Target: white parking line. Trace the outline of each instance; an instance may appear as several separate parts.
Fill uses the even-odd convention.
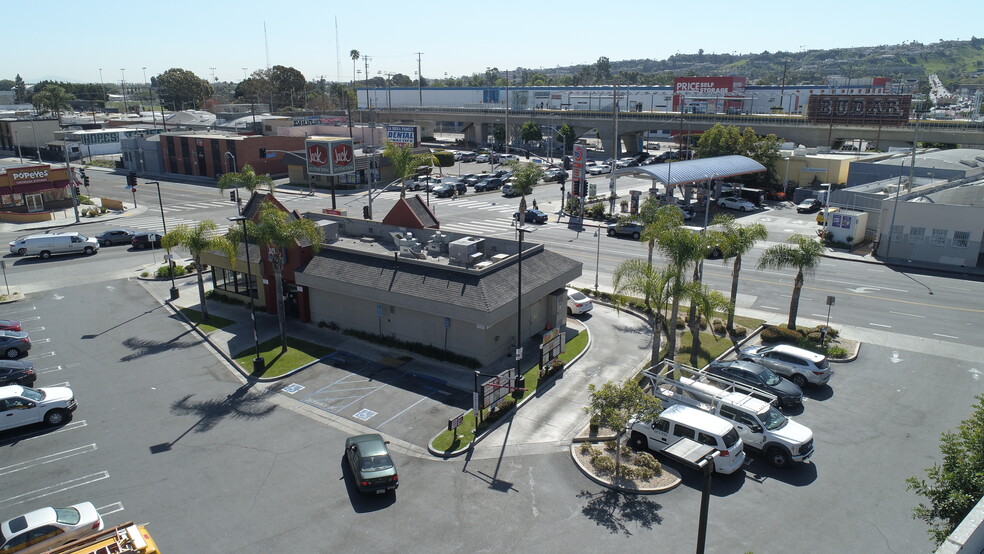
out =
[[[933,333],[934,336],[936,336],[953,339],[959,339],[959,337],[943,334]]]
[[[901,312],[890,311],[889,313],[890,313],[912,317],[921,318],[926,318],[926,316],[914,314],[905,313]]]
[[[886,328],[891,328],[891,326],[889,325],[880,324],[876,323],[869,322],[869,325],[874,326]]]
[[[111,504],[97,508],[97,512],[103,517],[119,512],[123,511],[124,508],[121,502],[116,502]]]
[[[15,506],[23,503],[42,498],[68,490],[103,480],[109,478],[108,472],[104,471],[73,479],[54,485],[40,488],[30,492],[0,500],[0,506],[5,507]]]
[[[404,413],[425,400],[429,399],[430,397],[429,395],[419,399],[418,401],[412,404],[403,410],[402,410],[396,414],[379,425],[377,428],[378,429],[385,425],[387,423],[398,417]]]
[[[765,309],[776,310],[780,310],[780,308],[773,307],[769,306],[761,306],[761,308]]]
[[[0,476],[8,474],[68,458],[74,456],[94,451],[97,449],[94,443],[87,445],[40,457],[34,460],[22,462],[8,466],[0,467]]]

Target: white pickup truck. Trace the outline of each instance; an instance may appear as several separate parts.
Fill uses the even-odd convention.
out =
[[[72,390],[66,387],[54,387],[37,389],[15,385],[0,387],[0,430],[6,430],[42,422],[52,426],[67,423],[70,419],[77,406]]]

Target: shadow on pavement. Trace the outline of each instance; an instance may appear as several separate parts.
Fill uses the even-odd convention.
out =
[[[652,529],[654,525],[662,524],[663,519],[660,513],[663,506],[646,495],[627,494],[609,489],[605,489],[599,492],[582,491],[577,497],[586,501],[582,509],[582,514],[600,526],[605,528],[612,534],[632,535],[627,526],[628,523],[636,524],[646,529]]]
[[[355,477],[344,454],[344,452],[340,458],[341,479],[343,482],[351,504],[353,509],[357,513],[368,513],[381,510],[389,507],[396,503],[396,499],[397,491],[388,492],[380,494],[364,494],[358,491],[355,481]]]

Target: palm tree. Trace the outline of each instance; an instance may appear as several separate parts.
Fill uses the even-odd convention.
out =
[[[256,222],[246,220],[246,234],[250,241],[245,241],[240,227],[230,228],[229,241],[233,244],[252,241],[270,248],[276,248],[277,252],[270,259],[275,275],[276,294],[278,301],[278,318],[281,332],[282,352],[287,350],[286,323],[282,274],[287,248],[293,247],[309,243],[313,252],[319,252],[323,237],[321,229],[311,220],[297,217],[282,210],[272,203],[264,202],[260,208]]]
[[[672,304],[670,318],[668,322],[668,346],[667,357],[674,359],[676,351],[676,322],[679,315],[679,305],[681,298],[687,296],[689,283],[685,278],[685,274],[691,263],[699,262],[704,256],[706,252],[705,240],[701,235],[680,227],[675,227],[666,230],[656,237],[656,245],[662,254],[668,258],[669,266],[673,268],[673,280],[671,284],[671,294]]]
[[[731,303],[720,291],[713,290],[699,282],[693,280],[687,288],[686,296],[691,306],[691,319],[690,326],[692,341],[690,360],[690,365],[696,367],[699,362],[698,358],[701,349],[700,330],[699,320],[701,315],[709,322],[715,311],[730,309]]]
[[[636,219],[642,223],[644,229],[639,239],[648,243],[648,263],[651,268],[653,261],[653,255],[658,238],[666,232],[683,224],[684,220],[682,211],[672,206],[662,205],[654,198],[650,197],[644,201],[640,208]]]
[[[219,228],[214,221],[206,219],[197,223],[194,227],[180,225],[162,237],[161,244],[170,254],[170,249],[179,246],[187,248],[195,262],[203,322],[208,319],[208,314],[206,301],[201,257],[203,253],[217,250],[223,252],[233,261],[235,260],[235,247],[226,237],[213,234]]]
[[[387,140],[382,155],[390,160],[397,178],[401,180],[401,198],[405,198],[406,185],[406,181],[415,175],[417,168],[426,165],[439,165],[433,153],[414,154],[410,145],[400,145]]]
[[[32,103],[37,110],[44,112],[49,111],[57,114],[60,121],[62,110],[71,108],[69,102],[75,99],[74,95],[67,93],[63,87],[51,85],[46,87],[32,96]]]
[[[217,182],[217,186],[222,193],[228,188],[236,187],[234,188],[244,187],[251,193],[262,187],[266,187],[271,195],[274,193],[276,186],[272,178],[267,175],[257,174],[249,164],[245,164],[240,172],[232,172],[223,174]]]
[[[773,269],[796,268],[797,272],[793,285],[793,292],[790,303],[789,318],[787,328],[795,330],[799,299],[804,281],[804,275],[813,275],[823,257],[824,247],[815,238],[803,235],[793,234],[785,244],[776,245],[767,249],[760,258],[758,264],[758,269]]]
[[[675,279],[674,268],[668,267],[656,271],[649,263],[639,259],[630,259],[622,262],[617,266],[613,274],[613,301],[617,310],[624,304],[623,296],[631,294],[644,296],[651,329],[653,334],[651,359],[653,366],[660,361],[661,342],[665,319],[663,312],[670,299],[671,286]],[[666,333],[672,332],[668,328]]]
[[[715,235],[720,238],[723,263],[727,263],[729,259],[734,258],[730,296],[731,307],[728,312],[727,327],[728,332],[732,333],[734,329],[734,314],[737,297],[739,278],[743,256],[751,250],[757,241],[766,239],[768,235],[767,229],[761,223],[753,223],[745,225],[736,223],[732,215],[722,215],[715,218],[714,223],[723,229]]]
[[[522,163],[516,162],[509,165],[513,168],[512,182],[513,190],[521,195],[521,201],[519,207],[517,225],[521,226],[525,223],[526,209],[527,209],[526,196],[532,193],[535,185],[543,177],[543,170],[539,165],[531,163]]]
[[[352,83],[354,87],[354,82],[356,74],[356,63],[359,58],[360,60],[360,53],[357,49],[350,50],[350,56],[353,62],[353,66]]]

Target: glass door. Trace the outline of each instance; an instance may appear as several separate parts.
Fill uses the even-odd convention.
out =
[[[25,197],[26,204],[29,212],[38,212],[44,210],[43,202],[41,194],[26,194]]]

